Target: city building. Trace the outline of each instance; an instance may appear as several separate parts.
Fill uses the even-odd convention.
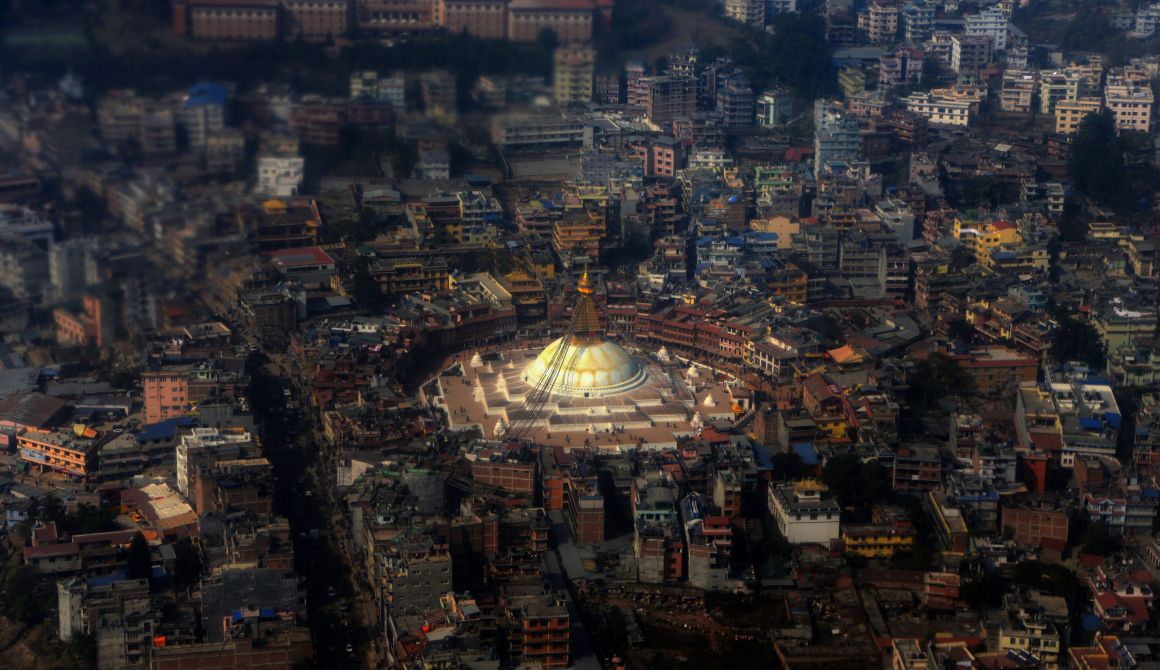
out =
[[[506,36],[507,26],[507,0],[438,0],[436,7],[436,23],[452,34],[463,32],[486,39],[501,39]]]
[[[1064,135],[1073,135],[1077,132],[1082,121],[1090,114],[1099,112],[1103,107],[1102,99],[1095,97],[1085,97],[1072,100],[1060,100],[1055,103],[1055,132]]]
[[[1154,100],[1152,89],[1146,86],[1126,85],[1109,85],[1105,87],[1104,98],[1104,105],[1114,116],[1116,130],[1121,131],[1126,130],[1146,133],[1150,131],[1152,111]]]
[[[593,49],[585,47],[559,47],[554,54],[553,87],[556,103],[560,105],[586,104],[592,101],[596,53]]]
[[[827,546],[839,537],[839,520],[841,508],[821,483],[813,480],[770,486],[768,497],[769,510],[784,538],[792,544],[821,544]]]
[[[175,26],[179,28],[178,32],[183,34],[188,26],[188,33],[193,39],[213,41],[269,41],[279,37],[281,0],[184,0],[175,4],[175,14],[179,15],[175,20]],[[179,14],[184,10],[188,12],[187,18]]]
[[[596,7],[594,0],[510,0],[507,7],[507,39],[517,42],[534,42],[542,30],[547,29],[553,30],[561,44],[585,43],[591,40],[594,30]]]

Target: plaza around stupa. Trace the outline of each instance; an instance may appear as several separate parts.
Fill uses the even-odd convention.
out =
[[[521,347],[517,342],[511,349],[455,355],[443,366],[428,402],[445,412],[450,430],[479,429],[488,440],[516,437],[568,449],[589,446],[613,450],[669,448],[675,446],[680,437],[695,435],[707,425],[734,419],[733,390],[739,382],[729,376],[672,357],[662,348],[655,353],[631,352],[606,336],[592,293],[587,273],[580,280],[570,331],[544,348]]]

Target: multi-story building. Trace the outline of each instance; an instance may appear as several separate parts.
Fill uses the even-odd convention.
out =
[[[1057,667],[1061,648],[1060,634],[1053,622],[1037,613],[1020,609],[1008,612],[1007,620],[1000,628],[998,638],[998,646],[1000,650],[1029,652],[1038,656],[1047,667]]]
[[[897,36],[899,24],[899,6],[892,0],[872,0],[867,10],[865,30],[870,41],[877,44],[893,42]]]
[[[960,75],[975,74],[989,63],[992,53],[992,45],[990,37],[983,35],[970,36],[962,35],[954,35],[951,39],[950,62],[951,69]]]
[[[821,100],[815,103],[815,124],[814,157],[815,171],[820,172],[829,161],[854,161],[858,159],[861,145],[860,130],[857,120],[839,110],[832,109]]]
[[[507,18],[508,22],[507,39],[517,42],[533,42],[544,29],[553,30],[560,43],[584,43],[591,40],[594,28],[595,4],[593,0],[511,0],[507,7]]]
[[[596,53],[592,48],[576,46],[565,46],[557,49],[554,54],[553,85],[555,101],[558,105],[585,104],[591,102],[592,98]]]
[[[1001,111],[1020,114],[1027,114],[1031,112],[1033,107],[1033,100],[1036,88],[1036,73],[1029,71],[1009,70],[1004,72],[1000,93],[999,107]]]
[[[438,0],[436,7],[436,23],[451,33],[466,33],[487,39],[501,39],[506,36],[507,24],[507,0]]]
[[[263,41],[274,40],[279,36],[280,0],[184,0],[184,6],[175,7],[175,22],[183,34],[186,26],[191,37],[200,40],[223,41]],[[188,11],[187,18],[181,13]]]
[[[49,284],[49,260],[45,250],[39,245],[25,238],[12,235],[0,236],[0,286],[10,291],[16,299],[35,303],[40,301],[48,294]]]
[[[1145,86],[1131,85],[1115,85],[1109,84],[1105,89],[1104,102],[1105,106],[1114,116],[1116,129],[1120,131],[1127,130],[1146,133],[1150,131],[1152,110],[1154,98],[1151,88]]]
[[[890,558],[896,550],[906,550],[914,546],[917,533],[913,527],[890,525],[847,525],[842,530],[841,536],[845,552],[868,558]]]
[[[223,129],[225,122],[225,110],[227,102],[227,96],[225,88],[217,84],[203,83],[195,86],[188,91],[182,102],[178,116],[180,123],[185,130],[189,145],[194,148],[205,148],[210,135]]]
[[[1083,80],[1078,73],[1069,68],[1062,70],[1041,71],[1039,83],[1039,113],[1044,114],[1052,114],[1057,104],[1062,101],[1074,101],[1082,95],[1085,88]]]
[[[41,472],[51,472],[75,478],[85,478],[93,476],[97,473],[99,447],[113,437],[112,433],[102,435],[93,429],[79,424],[71,429],[45,429],[31,428],[17,436],[16,445],[20,459]]]
[[[549,670],[568,667],[571,661],[571,621],[567,605],[562,599],[553,594],[544,594],[537,579],[534,588],[519,588],[515,585],[508,585],[502,598],[502,626],[507,630],[508,656],[522,660],[524,664]]]
[[[792,95],[787,89],[769,89],[762,93],[756,101],[757,124],[763,127],[777,127],[787,123],[793,112]]]
[[[182,435],[175,452],[176,470],[176,480],[178,491],[189,499],[193,498],[195,482],[198,478],[198,471],[201,466],[219,460],[238,459],[244,449],[254,443],[250,433],[242,429],[219,430],[211,427],[194,427],[189,434]]]
[[[694,77],[675,74],[668,74],[650,78],[648,85],[646,103],[646,113],[649,121],[658,126],[664,127],[676,118],[691,115],[696,107],[697,91],[697,81]]]
[[[824,485],[816,481],[802,481],[788,484],[770,486],[768,494],[768,509],[785,539],[792,544],[828,544],[839,537],[839,520],[841,509]]]
[[[263,139],[263,145],[257,164],[258,176],[257,193],[275,197],[295,197],[303,186],[305,159],[298,154],[298,144],[296,138],[288,136],[282,139],[272,137]]]
[[[966,15],[964,22],[965,34],[970,37],[982,36],[989,37],[991,41],[991,46],[994,51],[1004,51],[1007,47],[1008,23],[1008,17],[1002,9],[995,5],[978,13]]]
[[[881,56],[879,60],[879,87],[892,87],[901,86],[921,81],[924,61],[924,53],[919,49],[907,47],[902,47]]]
[[[937,448],[929,445],[904,445],[899,447],[896,453],[893,471],[893,486],[896,491],[927,491],[935,488],[941,483],[941,460]]]
[[[211,398],[236,398],[244,395],[248,381],[244,373],[217,368],[211,364],[199,364],[195,366],[184,366],[145,371],[142,376],[145,422],[149,424],[185,415],[200,403]]]
[[[726,128],[742,128],[754,126],[755,121],[755,104],[753,90],[745,79],[736,78],[717,91],[716,98],[717,110],[721,116],[722,125]]]
[[[919,639],[894,638],[892,642],[892,652],[891,670],[934,670],[940,666],[931,651],[924,648]]]
[[[727,18],[758,28],[763,28],[765,24],[766,11],[765,0],[724,0],[724,13]]]
[[[1004,537],[1009,537],[1021,545],[1062,551],[1068,541],[1069,513],[1063,506],[1055,506],[1045,503],[1037,505],[1033,503],[1022,505],[1011,503],[1004,503],[1001,514],[1001,531]]]
[[[967,100],[951,99],[932,92],[915,92],[904,98],[907,111],[926,118],[930,124],[963,127],[969,126],[972,117],[973,103]]]
[[[435,29],[435,3],[430,0],[357,0],[355,15],[359,28],[395,34],[423,33]]]
[[[284,34],[287,38],[295,38],[300,36],[307,41],[319,41],[338,38],[346,34],[350,28],[352,13],[352,6],[350,0],[282,0],[285,27]]]
[[[1072,135],[1077,132],[1082,121],[1090,114],[1099,112],[1103,106],[1102,100],[1097,97],[1083,97],[1072,100],[1061,100],[1055,103],[1055,132],[1064,135]]]
[[[507,151],[539,151],[568,150],[592,147],[594,138],[593,126],[582,117],[570,115],[551,114],[539,115],[499,115],[493,120],[492,131],[492,141]]]
[[[901,14],[905,41],[913,43],[920,43],[928,37],[933,26],[935,17],[935,0],[910,0],[902,7]]]

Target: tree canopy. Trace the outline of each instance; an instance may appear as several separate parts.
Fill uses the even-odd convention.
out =
[[[822,480],[834,496],[845,506],[861,506],[883,501],[891,495],[891,480],[890,475],[883,466],[875,462],[865,463],[858,456],[851,454],[842,454],[828,460],[823,468]]]
[[[1077,190],[1098,203],[1110,206],[1121,204],[1128,195],[1127,172],[1122,141],[1116,132],[1114,118],[1109,110],[1089,114],[1083,119],[1072,143],[1069,165],[1069,171]]]
[[[141,532],[137,532],[133,537],[126,555],[127,573],[128,577],[134,579],[148,579],[151,575],[151,553],[147,540]]]
[[[1106,354],[1102,340],[1094,327],[1069,316],[1059,319],[1060,325],[1053,334],[1051,350],[1052,358],[1059,362],[1080,361],[1094,368],[1100,368],[1104,366]]]

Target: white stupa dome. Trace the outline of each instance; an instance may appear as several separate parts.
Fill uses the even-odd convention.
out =
[[[557,361],[558,373],[552,384],[552,393],[577,396],[600,397],[619,394],[638,386],[646,380],[645,370],[629,353],[616,343],[597,339],[590,341],[574,339],[565,346],[561,337],[548,345],[526,369],[526,376],[530,384],[536,385],[552,366],[553,359],[561,345],[567,348]]]

